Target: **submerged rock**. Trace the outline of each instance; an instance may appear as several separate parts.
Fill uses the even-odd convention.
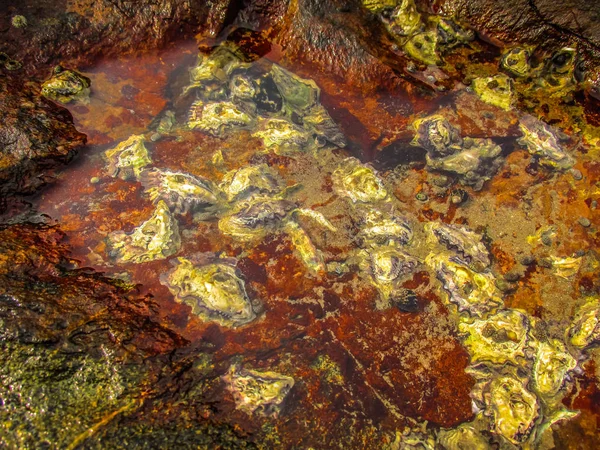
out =
[[[38,88],[33,84],[27,84],[9,77],[0,77],[0,146],[2,150],[0,157],[0,197],[11,195],[32,193],[52,178],[53,170],[66,164],[85,143],[86,137],[75,129],[71,114],[61,107],[40,98]]]

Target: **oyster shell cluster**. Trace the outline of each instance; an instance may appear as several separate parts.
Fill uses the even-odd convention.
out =
[[[444,298],[455,313],[463,343],[470,356],[471,364],[467,371],[477,382],[471,393],[476,417],[472,424],[463,424],[469,435],[481,436],[477,430],[489,429],[501,440],[513,445],[527,446],[537,442],[544,430],[557,421],[572,417],[578,413],[564,409],[561,402],[571,381],[570,377],[582,358],[582,350],[593,344],[598,338],[596,327],[600,303],[596,300],[590,300],[580,309],[564,340],[549,337],[542,331],[545,327],[542,322],[516,309],[505,307],[501,294],[496,287],[487,250],[475,233],[464,228],[444,226],[443,234],[438,231],[439,224],[433,222],[425,225],[432,242],[436,241],[443,250],[433,250],[425,261],[436,274],[441,284]],[[438,439],[439,443],[452,442],[463,435],[455,429],[439,432]]]
[[[449,17],[445,17],[430,15],[425,16],[419,12],[413,0],[363,0],[363,6],[373,13],[378,15],[385,25],[389,32],[403,47],[404,52],[416,61],[430,66],[443,64],[442,54],[447,50],[474,40],[475,36],[473,31],[461,25]]]
[[[191,71],[191,83],[185,91],[196,93],[197,100],[192,104],[187,125],[191,129],[197,129],[218,137],[224,137],[232,130],[248,129],[253,136],[262,140],[265,149],[284,154],[292,154],[297,151],[314,150],[328,144],[340,148],[345,146],[345,138],[326,110],[319,102],[320,90],[314,81],[301,78],[276,64],[272,64],[270,70],[266,71],[257,65],[245,62],[226,46],[222,46],[211,54],[200,57],[196,66]]]
[[[517,46],[506,50],[500,61],[500,69],[507,73],[516,80],[524,84],[524,91],[533,92],[539,91],[551,97],[560,97],[570,94],[584,78],[584,72],[582,68],[581,59],[576,49],[571,47],[565,47],[548,56],[531,47]]]
[[[420,261],[408,252],[407,248],[412,241],[413,233],[409,219],[395,212],[396,203],[393,196],[388,191],[378,173],[371,167],[362,163],[355,158],[346,158],[340,162],[332,174],[332,178],[334,190],[339,197],[348,201],[352,210],[356,213],[358,232],[355,239],[356,249],[348,258],[343,267],[354,266],[360,275],[376,288],[379,294],[379,300],[376,305],[380,310],[395,305],[402,309],[406,308],[402,284],[419,267]],[[339,266],[333,271],[339,271]]]
[[[334,200],[344,203],[344,212],[351,214],[353,250],[341,261],[335,261],[314,243],[308,222],[324,233],[351,233],[336,228],[329,217],[290,195],[302,186],[289,183],[276,168],[258,159],[243,167],[225,171],[220,181],[152,165],[151,146],[144,135],[135,135],[105,152],[108,175],[141,185],[155,209],[151,217],[130,232],[116,231],[107,236],[108,255],[118,264],[138,264],[172,257],[172,268],[160,276],[160,282],[168,288],[176,302],[189,306],[195,317],[227,327],[241,327],[257,320],[261,307],[246,289],[246,283],[235,259],[206,255],[181,255],[180,217],[191,215],[195,221],[214,221],[219,232],[247,250],[274,233],[287,236],[308,274],[345,274],[354,271],[377,291],[379,310],[395,305],[402,309],[407,295],[403,285],[421,267],[435,274],[439,282],[443,298],[456,320],[461,339],[470,356],[469,372],[477,382],[471,394],[477,415],[475,421],[438,433],[437,442],[450,448],[469,445],[475,448],[488,448],[482,431],[491,431],[499,441],[512,445],[528,445],[536,441],[550,424],[574,415],[560,404],[572,375],[586,349],[600,341],[600,303],[591,298],[578,312],[564,339],[544,335],[542,322],[504,304],[503,294],[497,288],[490,254],[480,235],[467,227],[431,221],[422,225],[402,212],[401,204],[376,169],[352,157],[332,159],[335,167],[323,175],[331,184]],[[274,63],[269,69],[244,61],[230,48],[223,46],[201,58],[190,73],[191,82],[185,93],[195,95],[184,128],[224,139],[233,132],[262,139],[264,150],[289,157],[304,151],[319,165],[324,150],[344,147],[346,140],[319,101],[320,90],[314,81],[300,78]],[[504,163],[501,147],[490,139],[465,137],[443,114],[436,114],[414,120],[414,144],[426,150],[427,169],[449,175],[478,191]],[[437,45],[452,46],[469,39],[470,33],[442,17],[425,23],[411,0],[396,2],[368,2],[370,10],[394,9],[389,26],[403,40],[407,53],[418,51],[421,62],[438,60]],[[279,415],[284,399],[295,384],[291,377],[273,372],[246,369],[234,364],[223,379],[238,408],[248,414]],[[561,171],[571,168],[575,161],[560,145],[557,135],[545,124],[524,115],[519,123],[524,137],[519,141],[540,163]],[[512,101],[500,87],[510,88],[512,82],[505,75],[472,85],[481,97],[491,88],[489,102],[505,109]],[[159,133],[177,133],[177,127],[172,116],[168,116]],[[426,259],[417,247],[429,249]],[[511,58],[525,57],[513,51]],[[415,237],[428,236],[417,244]]]
[[[188,173],[153,166],[146,135],[134,135],[105,151],[107,175],[142,184],[145,196],[155,205],[154,215],[130,232],[114,231],[106,239],[108,256],[116,264],[139,264],[174,256],[180,251],[181,241],[178,217],[191,215],[195,221],[218,220],[218,230],[242,244],[253,245],[270,234],[282,233],[288,236],[299,258],[310,272],[317,273],[325,269],[322,253],[313,243],[303,224],[308,221],[328,231],[335,231],[335,227],[318,211],[301,207],[295,202],[286,198],[297,186],[288,186],[275,170],[262,162],[226,172],[219,182]],[[320,148],[326,145],[345,146],[344,137],[326,111],[319,103],[320,90],[312,80],[305,80],[276,65],[267,72],[258,73],[252,64],[245,63],[230,49],[223,45],[208,56],[201,56],[198,64],[190,72],[191,84],[185,89],[186,93],[195,92],[197,98],[192,104],[186,128],[225,138],[233,130],[247,129],[264,141],[266,147],[287,152]],[[206,321],[212,321],[226,327],[242,326],[256,319],[256,309],[246,292],[243,279],[233,260],[211,259],[206,256],[187,258],[179,256],[174,263],[174,268],[161,276],[161,282],[169,288],[176,301],[190,306],[193,314]],[[159,136],[178,132],[175,115],[169,110],[155,127]]]
[[[502,149],[490,139],[479,138],[461,137],[459,129],[451,124],[444,116],[437,114],[417,119],[413,124],[415,135],[412,144],[424,148],[427,152],[426,156],[427,168],[432,170],[450,174],[458,178],[461,184],[473,186],[474,190],[480,190],[485,182],[493,176],[503,164]]]
[[[476,190],[482,189],[484,183],[492,178],[504,164],[501,147],[488,138],[481,138],[461,137],[459,129],[453,125],[441,113],[417,119],[413,122],[414,136],[412,145],[421,147],[427,151],[426,156],[427,168],[433,171],[447,174],[456,178],[461,184],[471,186]],[[537,163],[552,170],[563,171],[569,170],[575,165],[576,161],[564,148],[559,142],[557,135],[547,124],[529,115],[523,115],[520,119],[519,126],[523,136],[516,141],[527,149]]]

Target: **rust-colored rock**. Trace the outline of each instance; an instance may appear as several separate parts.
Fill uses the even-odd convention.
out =
[[[75,129],[71,114],[65,109],[41,97],[39,87],[36,83],[22,80],[12,76],[0,77],[0,145],[2,149],[0,156],[0,197],[18,194],[30,194],[51,179],[54,169],[67,163],[84,144],[86,137]]]

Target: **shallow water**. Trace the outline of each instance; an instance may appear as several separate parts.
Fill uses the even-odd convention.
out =
[[[320,101],[348,139],[344,150],[330,143],[308,151],[278,154],[248,130],[235,130],[223,138],[185,127],[193,95],[182,95],[198,55],[196,42],[188,42],[163,53],[101,62],[83,74],[92,80],[89,100],[66,105],[73,115],[77,129],[88,135],[88,146],[35,201],[35,207],[59,223],[78,263],[135,285],[140,296],[152,296],[164,325],[193,342],[206,341],[215,346],[214,360],[225,364],[234,358],[248,368],[279,372],[297,380],[283,411],[285,433],[303,428],[302,445],[315,445],[322,441],[306,432],[317,422],[319,427],[356,419],[365,428],[373,424],[388,431],[425,420],[447,428],[472,419],[471,395],[475,380],[465,372],[474,351],[466,348],[457,330],[458,317],[426,260],[428,254],[441,255],[447,250],[428,236],[422,225],[430,221],[466,225],[477,232],[492,256],[491,274],[499,279],[508,272],[519,273],[499,295],[507,308],[519,308],[528,318],[544,320],[549,335],[561,336],[573,317],[571,304],[581,295],[577,292],[597,274],[596,236],[576,221],[588,216],[594,231],[599,213],[589,205],[600,194],[593,184],[599,165],[580,151],[580,136],[573,134],[566,145],[579,156],[575,167],[584,177],[580,183],[569,173],[553,174],[532,166],[530,154],[517,143],[519,111],[502,111],[481,101],[463,86],[432,101],[410,93],[362,99],[358,92],[340,92],[336,80],[303,65],[285,66],[305,79],[314,78],[321,89]],[[107,237],[118,230],[129,232],[151,217],[155,207],[139,181],[118,179],[108,174],[105,152],[137,133],[145,135],[152,166],[192,174],[219,183],[227,172],[253,164],[266,164],[277,172],[290,191],[285,198],[297,207],[321,213],[337,231],[329,231],[308,219],[296,220],[323,260],[323,268],[311,271],[283,226],[248,244],[220,231],[218,215],[206,220],[194,220],[191,214],[177,215],[182,249],[167,258],[139,264],[116,264],[107,250]],[[385,297],[371,275],[358,237],[365,211],[336,188],[333,174],[349,154],[374,164],[389,196],[373,206],[403,218],[413,230],[412,242],[400,247],[421,263],[393,286],[405,298]],[[256,309],[257,319],[239,328],[221,326],[192,314],[189,305],[177,301],[161,279],[179,257],[192,258],[199,254],[236,258],[240,276]],[[415,134],[410,125],[415,119],[439,110],[459,125],[463,136],[494,139],[506,159],[480,192],[458,183],[444,185],[440,173],[425,171],[425,152],[410,143]],[[519,264],[523,257],[534,255],[538,260],[551,257],[578,259],[577,270],[564,276],[553,266]],[[155,140],[157,121],[169,109],[177,119],[175,129]],[[278,56],[275,51],[254,64],[266,70]],[[460,188],[471,198],[465,203],[451,201]],[[557,228],[550,245],[541,242],[543,232]],[[247,421],[246,412],[229,410],[236,421]],[[565,407],[578,408],[577,400],[566,395]]]

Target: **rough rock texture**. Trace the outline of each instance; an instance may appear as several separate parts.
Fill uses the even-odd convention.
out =
[[[600,3],[588,0],[570,0],[562,2],[547,0],[509,0],[501,3],[491,0],[432,0],[428,4],[434,12],[445,14],[454,15],[470,24],[484,36],[495,42],[507,44],[519,42],[527,42],[549,46],[572,44],[579,44],[582,51],[597,52],[600,48],[600,27],[597,20],[600,15]]]
[[[179,351],[187,342],[157,323],[151,298],[140,298],[131,286],[121,285],[85,270],[75,270],[66,255],[68,248],[60,243],[61,233],[53,228],[38,224],[22,224],[0,228],[0,377],[0,446],[4,448],[90,448],[89,438],[106,430],[126,446],[129,439],[135,435],[135,445],[141,448],[171,448],[175,445],[226,445],[237,448],[251,447],[225,425],[212,425],[209,431],[198,437],[209,422],[189,432],[173,430],[174,423],[182,424],[195,414],[193,405],[202,405],[207,401],[202,394],[205,383],[210,379],[197,363],[207,348],[203,342]],[[173,389],[181,403],[187,400],[187,417],[156,423],[156,417],[165,415],[155,404],[173,403]],[[114,425],[121,420],[126,420],[127,427]],[[146,436],[152,428],[152,436]]]
[[[0,17],[0,50],[22,63],[27,73],[45,76],[47,68],[60,62],[78,61],[80,65],[93,62],[97,57],[107,57],[152,49],[163,46],[170,42],[190,36],[201,29],[208,35],[214,35],[236,15],[235,2],[224,0],[201,2],[182,0],[152,0],[141,2],[117,0],[60,0],[45,0],[37,2],[11,2],[10,6],[3,8],[3,13]],[[16,15],[22,15],[27,21],[27,25],[19,28],[11,25],[11,18]]]
[[[71,115],[67,110],[48,101],[39,95],[39,87],[36,83],[17,80],[12,77],[0,77],[0,198],[8,195],[32,193],[51,177],[53,169],[69,161],[77,150],[85,143],[85,136],[75,129]]]

